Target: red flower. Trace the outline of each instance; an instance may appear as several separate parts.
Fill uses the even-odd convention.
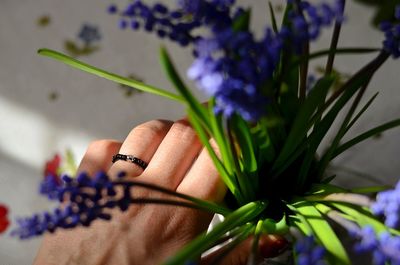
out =
[[[9,220],[7,218],[8,208],[7,210],[6,206],[0,204],[0,233],[2,233],[6,230],[9,225]]]
[[[53,158],[52,160],[46,162],[44,172],[44,177],[46,177],[50,175],[54,177],[58,180],[59,180],[58,172],[57,172],[60,166],[61,162],[61,158],[59,154],[56,154]]]

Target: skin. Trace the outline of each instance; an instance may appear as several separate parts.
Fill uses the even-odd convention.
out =
[[[111,221],[96,221],[88,228],[76,228],[72,230],[59,230],[54,233],[45,236],[34,263],[36,265],[59,265],[70,264],[89,265],[117,264],[121,265],[130,264],[151,265],[160,264],[175,253],[199,234],[207,229],[212,217],[209,213],[186,208],[162,205],[146,204],[144,205],[133,205],[124,213],[117,211],[112,213],[113,217]],[[198,139],[195,132],[186,120],[181,120],[174,122],[162,120],[154,120],[140,125],[133,129],[123,143],[112,140],[102,140],[93,142],[88,148],[79,166],[79,171],[85,171],[92,175],[101,170],[108,172],[109,176],[114,176],[121,171],[125,171],[130,178],[155,184],[193,196],[218,203],[223,200],[226,190],[210,158]],[[222,264],[228,265],[245,264],[247,259],[251,243],[250,239],[241,244],[234,252],[223,260]],[[133,164],[123,161],[118,161],[114,164],[110,163],[115,153],[129,154],[140,158],[148,163],[148,167],[144,170]],[[137,189],[134,194],[141,197],[158,198],[164,198],[160,194],[152,191]],[[278,240],[274,237],[268,236],[261,239],[260,247],[268,250],[270,245]],[[209,264],[213,258],[213,254],[201,260],[201,264]]]

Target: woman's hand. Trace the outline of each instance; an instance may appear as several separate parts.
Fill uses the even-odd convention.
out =
[[[48,265],[77,264],[81,265],[114,264],[122,265],[127,264],[150,265],[159,264],[175,253],[207,228],[213,215],[202,211],[172,206],[149,204],[133,205],[125,212],[115,210],[111,221],[96,221],[88,228],[81,227],[70,230],[59,230],[54,234],[46,235],[37,256],[34,265]],[[218,203],[224,198],[225,188],[207,152],[202,146],[197,137],[195,132],[186,120],[180,120],[176,122],[160,120],[155,120],[143,124],[133,129],[123,143],[110,140],[104,140],[93,142],[89,147],[79,167],[79,171],[86,171],[90,176],[99,171],[105,171],[112,177],[123,171],[127,172],[127,177],[161,186],[175,191]],[[238,249],[224,260],[224,264],[244,264],[249,252],[251,240],[247,240]],[[117,161],[112,165],[112,156],[118,153],[136,156],[149,164],[145,170],[135,164],[124,161]],[[138,189],[134,191],[134,196],[153,198],[162,198],[161,194],[151,191]],[[272,239],[265,238],[262,245],[267,245]],[[203,264],[207,264],[210,258],[203,260]]]

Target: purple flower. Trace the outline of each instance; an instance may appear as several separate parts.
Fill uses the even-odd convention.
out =
[[[266,114],[268,100],[267,95],[267,88],[271,83],[273,75],[280,60],[283,51],[299,51],[305,41],[317,39],[322,28],[332,24],[333,19],[340,20],[343,15],[343,0],[335,0],[335,4],[331,5],[325,4],[313,5],[306,1],[301,1],[297,11],[293,10],[289,16],[292,22],[277,33],[273,31],[271,27],[266,27],[264,36],[258,39],[255,38],[252,32],[245,28],[237,30],[235,21],[246,14],[243,8],[234,6],[235,0],[177,0],[178,9],[170,10],[161,4],[156,4],[152,6],[146,5],[141,0],[136,0],[127,7],[123,13],[124,18],[135,22],[131,28],[136,29],[142,27],[148,31],[155,31],[161,38],[166,37],[184,46],[191,44],[193,45],[195,60],[188,70],[188,77],[195,81],[196,85],[208,95],[214,97],[216,101],[215,113],[220,113],[229,118],[232,114],[238,114],[248,121],[256,121]],[[207,30],[206,35],[196,36],[194,30],[201,27]],[[127,22],[123,22],[123,28],[127,28]]]
[[[68,229],[78,226],[88,226],[96,219],[110,220],[111,216],[107,211],[107,209],[118,207],[123,211],[127,210],[129,206],[132,202],[131,191],[133,184],[128,182],[120,181],[111,181],[105,173],[99,172],[94,178],[90,178],[87,174],[83,173],[79,174],[75,180],[67,176],[63,176],[64,185],[60,187],[55,185],[48,185],[46,191],[50,194],[52,198],[58,198],[61,203],[68,197],[67,204],[52,211],[34,215],[33,217],[23,218],[17,220],[18,227],[12,233],[13,236],[17,236],[23,239],[30,238],[42,234],[47,231],[52,232],[60,228]],[[117,196],[115,189],[116,186],[120,187],[124,194]],[[125,177],[121,173],[119,177]]]
[[[384,232],[379,235],[378,236],[371,226],[367,226],[357,231],[353,231],[351,234],[360,241],[355,245],[356,252],[360,253],[364,253],[369,252],[373,254],[373,260],[374,264],[378,265],[393,264],[400,264],[400,237],[391,235],[387,232]]]
[[[61,187],[62,185],[59,180],[57,176],[50,174],[46,176],[45,176],[43,181],[40,183],[39,190],[40,194],[45,195],[51,200],[56,199],[58,199],[58,194],[57,189]]]
[[[312,40],[316,40],[319,36],[322,28],[329,26],[336,20],[340,24],[343,20],[344,3],[343,0],[335,0],[333,5],[329,5],[325,3],[321,3],[320,5],[313,5],[306,1],[302,1],[298,8],[293,10],[289,13],[291,24],[290,26],[284,29],[284,36],[292,42],[296,51],[299,53],[304,42]]]
[[[400,22],[393,23],[386,21],[381,23],[380,27],[382,31],[383,31],[385,35],[385,39],[383,42],[383,46],[384,50],[391,54],[393,58],[399,58],[400,56]],[[395,9],[395,18],[399,21],[400,21],[400,5],[398,5]]]
[[[117,13],[118,9],[116,5],[114,4],[113,4],[109,6],[107,10],[109,12],[107,13],[113,14]]]
[[[296,241],[295,247],[297,258],[297,264],[300,265],[322,265],[326,264],[323,260],[326,250],[321,246],[316,244],[314,237],[312,236],[306,236]]]
[[[371,207],[372,212],[376,215],[380,215],[385,217],[385,223],[388,227],[395,228],[399,228],[400,224],[400,180],[396,186],[394,190],[389,190],[378,193],[377,198],[376,196],[376,201]]]

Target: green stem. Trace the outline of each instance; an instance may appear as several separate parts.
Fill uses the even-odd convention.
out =
[[[238,183],[240,187],[241,192],[246,202],[252,201],[254,196],[254,192],[251,187],[252,187],[250,183],[249,182],[250,180],[242,171],[239,164],[239,157],[237,153],[235,144],[236,142],[232,134],[233,130],[232,131],[232,127],[230,124],[230,120],[227,120],[227,131],[229,142],[230,150],[232,154],[232,161],[235,168],[235,173],[237,177]]]
[[[305,60],[301,63],[300,70],[300,79],[299,98],[300,102],[304,101],[305,97],[306,97],[307,83],[308,74],[309,60]],[[306,42],[305,40],[303,47],[302,46],[303,51],[302,54],[307,57],[309,56],[310,52],[310,44],[308,39]],[[295,0],[295,5],[297,13],[305,19],[302,11],[300,7],[301,5],[301,0]],[[308,35],[308,29],[306,29],[307,33]]]
[[[254,224],[249,223],[245,225],[238,229],[239,230],[237,234],[233,240],[225,246],[224,245],[223,250],[217,257],[213,258],[210,262],[207,262],[207,264],[214,265],[220,265],[224,258],[225,257],[232,251],[241,243],[248,238],[250,234],[254,232],[255,228]]]
[[[247,265],[256,265],[256,261],[258,256],[259,256],[259,242],[261,234],[262,234],[263,222],[262,220],[259,220],[257,223],[254,233],[254,236],[251,248],[251,252],[248,259]]]
[[[116,74],[112,73],[106,71],[90,65],[68,56],[53,50],[47,49],[41,49],[37,52],[41,55],[47,56],[51,58],[55,59],[64,63],[78,69],[118,83],[141,90],[145,92],[151,93],[183,103],[186,103],[183,98],[178,95],[172,93],[137,81],[135,80],[120,76]]]
[[[335,50],[337,47],[338,42],[340,34],[341,28],[341,22],[336,21],[332,37],[331,41],[330,50]],[[326,76],[331,74],[332,73],[335,56],[335,53],[330,53],[328,57],[328,58],[325,70],[325,74]],[[343,0],[343,4],[341,12],[343,16],[346,1],[344,0]]]
[[[185,247],[174,256],[167,261],[164,265],[182,265],[189,261],[193,261],[214,244],[214,242],[219,240],[224,234],[237,227],[253,221],[257,216],[265,210],[267,204],[264,202],[258,201],[249,203],[243,206],[227,216],[225,220],[221,223],[217,225],[208,233],[204,233],[192,241]]]
[[[322,50],[311,53],[307,56],[301,56],[290,65],[289,69],[296,67],[304,61],[310,61],[314,59],[317,59],[326,55],[331,56],[332,54],[337,55],[350,55],[363,54],[377,52],[382,50],[378,48],[367,48],[363,47],[357,48],[348,47],[348,48],[327,49]]]
[[[322,178],[325,171],[328,165],[332,158],[334,152],[337,148],[339,145],[341,140],[347,131],[347,127],[351,120],[369,84],[372,77],[362,86],[362,87],[359,91],[350,108],[339,130],[327,152],[324,154],[320,161],[320,166],[318,170],[317,177],[319,180]]]
[[[193,203],[198,207],[202,209],[206,210],[210,212],[221,214],[225,216],[231,213],[232,211],[224,207],[214,203],[203,200],[184,194],[173,191],[156,185],[144,182],[138,181],[129,181],[128,183],[133,187],[138,186],[136,187],[141,187],[157,191],[166,194],[176,197],[184,199]],[[113,182],[117,185],[119,184],[123,185],[127,185],[127,182],[123,181],[122,181]]]

